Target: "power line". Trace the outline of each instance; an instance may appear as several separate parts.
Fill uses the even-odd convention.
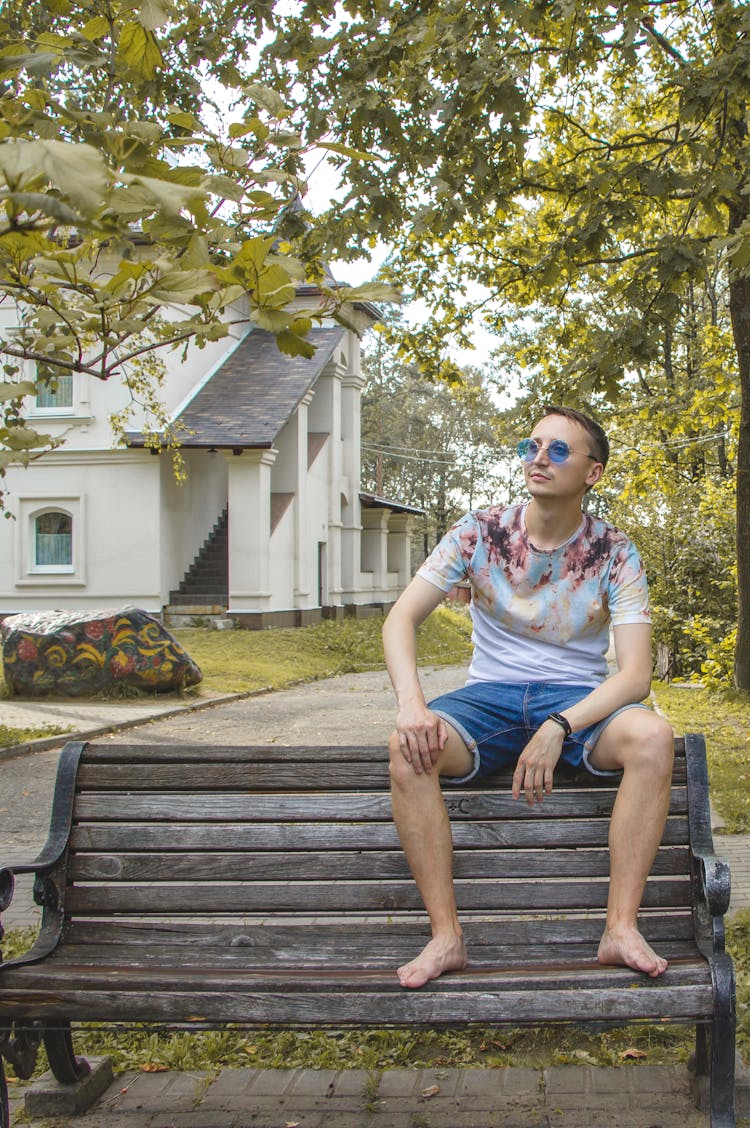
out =
[[[418,455],[397,454],[368,444],[361,444],[363,450],[382,455],[387,458],[393,459],[399,461],[412,461],[421,463],[427,465],[436,465],[455,466],[455,459],[451,460],[419,457]]]
[[[694,445],[706,444],[721,439],[731,437],[732,431],[727,430],[700,436],[691,437],[685,436],[679,438],[659,440],[645,443],[637,447],[629,444],[620,443],[624,449],[635,450],[639,451],[644,449],[668,447],[679,449]]]

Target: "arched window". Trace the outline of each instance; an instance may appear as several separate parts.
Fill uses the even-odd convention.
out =
[[[71,568],[73,563],[73,522],[70,514],[58,511],[49,511],[36,516],[34,523],[34,554],[36,567],[51,568]]]

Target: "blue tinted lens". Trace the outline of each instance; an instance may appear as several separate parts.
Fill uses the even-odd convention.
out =
[[[570,448],[564,440],[555,439],[550,442],[546,449],[550,461],[559,464],[565,462],[570,454]],[[526,439],[520,440],[517,446],[517,451],[521,459],[527,462],[532,462],[537,456],[542,448],[541,444],[536,439]]]
[[[548,447],[548,454],[551,461],[555,463],[563,463],[569,457],[570,449],[567,443],[562,440],[553,440]]]

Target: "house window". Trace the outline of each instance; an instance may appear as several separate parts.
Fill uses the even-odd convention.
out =
[[[17,497],[17,518],[15,532],[16,587],[48,588],[86,586],[86,497],[82,494],[48,494],[44,496]]]
[[[39,388],[36,398],[36,409],[46,411],[70,411],[73,407],[73,375],[69,372],[53,376],[50,381]]]
[[[71,571],[73,567],[73,522],[70,514],[58,511],[41,513],[34,519],[34,569],[49,571]]]

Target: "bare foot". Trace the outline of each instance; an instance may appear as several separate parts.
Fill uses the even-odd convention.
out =
[[[464,968],[468,962],[467,953],[463,938],[459,936],[448,939],[435,938],[429,942],[415,959],[397,969],[397,975],[402,987],[414,989],[422,986],[430,980],[438,977],[443,973]]]
[[[661,975],[667,968],[668,964],[666,960],[656,954],[636,928],[626,927],[618,930],[606,929],[600,941],[598,952],[598,963],[624,965],[653,977]]]

